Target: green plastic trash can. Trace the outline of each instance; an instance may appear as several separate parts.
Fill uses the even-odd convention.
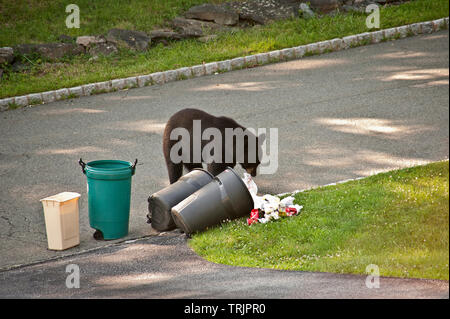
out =
[[[80,157],[79,163],[83,172],[87,178],[88,201],[90,226],[95,229],[94,238],[109,240],[121,238],[128,235],[130,209],[131,187],[131,178],[135,172],[137,160],[133,163],[127,161],[113,160],[100,160],[84,163]]]

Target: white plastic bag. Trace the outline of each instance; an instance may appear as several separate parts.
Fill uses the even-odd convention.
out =
[[[295,199],[294,197],[290,196],[283,198],[280,202],[280,206],[284,207],[288,206],[292,206]]]
[[[243,181],[247,187],[251,195],[254,202],[254,209],[259,209],[262,207],[263,203],[262,197],[257,196],[258,188],[256,184],[253,180],[250,174],[246,173],[244,173]]]

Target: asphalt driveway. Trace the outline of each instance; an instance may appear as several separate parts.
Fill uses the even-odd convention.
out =
[[[86,189],[86,181],[77,162],[81,156],[85,161],[103,159],[140,160],[133,181],[130,233],[124,240],[156,234],[146,223],[147,196],[169,184],[162,154],[161,136],[166,120],[175,112],[186,107],[200,108],[216,115],[231,116],[244,126],[256,128],[278,128],[279,140],[278,170],[275,174],[258,176],[255,180],[262,193],[279,193],[322,185],[346,179],[367,176],[378,172],[440,160],[448,159],[449,137],[449,61],[448,30],[433,34],[420,36],[251,69],[148,87],[58,102],[0,113],[0,269],[83,252],[115,243],[94,240],[88,220]],[[40,199],[64,191],[80,192],[80,246],[63,252],[47,251],[44,219]],[[9,296],[4,280],[21,282],[15,275],[26,270],[22,269],[10,274],[2,273],[0,295]],[[64,260],[45,265],[52,269]],[[270,270],[261,270],[261,278]],[[34,267],[48,274],[47,269]],[[200,291],[191,296],[201,296]],[[435,296],[443,292],[437,289]]]

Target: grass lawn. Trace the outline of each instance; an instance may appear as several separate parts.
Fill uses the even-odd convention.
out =
[[[91,60],[89,55],[73,57],[55,65],[37,59],[30,70],[20,73],[5,72],[0,83],[0,98],[75,86],[83,84],[145,74],[231,58],[310,43],[369,31],[365,25],[366,13],[340,13],[333,16],[326,16],[307,20],[299,18],[277,22],[240,31],[223,33],[214,42],[202,43],[196,40],[186,40],[175,42],[168,46],[158,45],[143,53],[121,50],[117,55]],[[117,1],[113,0],[95,1],[81,0],[76,3],[80,6],[81,29],[66,29],[64,23],[66,15],[64,8],[70,1],[0,1],[0,46],[11,45],[26,42],[44,42],[55,41],[60,34],[79,35],[101,34],[114,27],[148,31],[182,12],[191,6],[206,1],[190,0]],[[449,0],[416,0],[396,6],[380,7],[381,28],[386,28],[445,17],[449,14]],[[209,2],[224,2],[217,0]]]
[[[365,274],[366,266],[370,264],[378,265],[381,276],[440,279],[449,280],[449,161],[444,161],[380,174],[363,179],[333,186],[328,186],[295,194],[296,203],[304,206],[300,215],[265,224],[256,224],[248,226],[245,219],[239,219],[201,233],[195,234],[189,242],[190,247],[209,261],[237,266],[260,267],[280,269],[341,273]]]
[[[99,1],[85,0],[40,0],[14,1],[0,0],[0,47],[26,43],[58,42],[58,36],[62,34],[76,36],[105,33],[112,28],[121,28],[148,32],[158,26],[163,26],[165,22],[177,16],[191,7],[206,2],[219,3],[227,0],[103,0]],[[66,6],[73,3],[80,7],[80,28],[66,28],[65,21],[69,13],[65,13]]]

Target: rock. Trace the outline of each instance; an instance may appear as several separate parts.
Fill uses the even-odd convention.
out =
[[[187,79],[192,77],[192,73],[191,68],[187,67],[183,67],[178,69],[177,70],[177,78],[180,79]]]
[[[85,47],[92,46],[101,43],[105,43],[106,41],[103,37],[95,36],[80,36],[76,38],[76,43]]]
[[[346,12],[356,12],[365,13],[365,7],[356,6],[348,5],[343,5],[342,8],[343,11]]]
[[[210,4],[202,4],[191,8],[185,13],[185,17],[189,19],[194,19],[208,21],[212,21],[218,24],[225,25],[236,25],[239,20],[239,14],[233,9],[218,5]]]
[[[14,72],[21,72],[26,71],[30,69],[31,69],[31,65],[23,62],[19,60],[16,60],[12,65],[11,70]]]
[[[226,60],[224,61],[220,61],[216,64],[218,64],[218,71],[224,72],[229,71],[231,71],[231,60]]]
[[[84,53],[84,49],[76,44],[60,43],[50,43],[48,44],[38,45],[37,52],[43,57],[48,59],[52,61],[60,59],[66,56],[73,56],[78,55]]]
[[[316,17],[315,16],[315,14],[306,3],[301,3],[300,5],[300,9],[302,12],[302,16],[307,19]]]
[[[74,43],[75,41],[76,40],[72,37],[64,34],[61,34],[58,38],[59,41],[63,43]]]
[[[295,17],[299,15],[300,5],[300,1],[290,0],[248,0],[246,1],[239,1],[228,3],[224,3],[222,6],[234,9],[235,11],[239,12],[240,24],[244,21],[250,22],[252,24],[265,24],[271,21]]]
[[[201,65],[196,65],[191,67],[193,77],[199,77],[205,75],[205,69],[203,64]]]
[[[172,27],[177,30],[183,34],[187,37],[201,37],[205,35],[204,32],[230,30],[230,27],[229,27],[212,22],[192,19],[188,19],[180,17],[175,17],[171,22]]]
[[[53,61],[60,59],[66,56],[72,56],[84,53],[84,48],[76,44],[70,43],[49,43],[45,44],[21,44],[13,48],[19,54],[23,55],[27,55],[35,53],[48,60]]]
[[[117,48],[114,44],[105,42],[100,42],[102,43],[98,43],[91,46],[88,51],[91,55],[95,57],[99,55],[103,55],[107,56],[118,52]]]
[[[151,42],[151,38],[147,34],[143,32],[120,29],[112,29],[107,32],[106,39],[107,41],[115,44],[116,46],[129,48],[134,50],[143,51],[147,50]]]
[[[338,0],[309,0],[310,4],[312,8],[323,13],[327,13],[332,11],[338,8],[340,4]]]
[[[216,62],[210,62],[212,63],[208,63],[204,64],[205,70],[205,75],[212,75],[218,72],[218,63]]]
[[[165,44],[169,43],[166,41],[170,41],[179,40],[191,37],[191,35],[188,35],[184,33],[175,32],[174,30],[166,29],[161,29],[157,30],[152,30],[149,34],[150,37],[152,41],[157,43],[161,42]]]
[[[188,36],[194,37],[198,37],[203,36],[203,28],[201,24],[204,23],[210,23],[192,19],[187,19],[177,17],[177,18],[173,19],[171,23],[174,28],[181,31],[182,32]]]
[[[9,47],[3,47],[1,48],[0,49],[0,65],[5,64],[10,64],[14,59],[14,52],[13,48]]]
[[[14,47],[14,51],[18,54],[23,55],[29,55],[37,51],[37,45],[35,44],[20,44]]]

